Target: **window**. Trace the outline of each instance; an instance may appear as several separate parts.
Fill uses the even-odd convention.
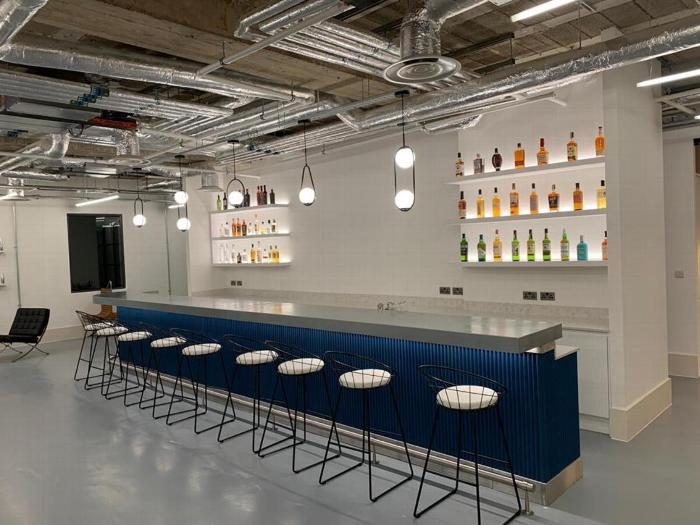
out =
[[[122,215],[67,214],[71,286],[72,293],[78,292],[93,291],[108,287],[123,289],[126,285],[125,276],[122,228]]]

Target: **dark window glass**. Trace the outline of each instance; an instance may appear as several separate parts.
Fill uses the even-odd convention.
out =
[[[93,291],[108,287],[117,288],[122,288],[126,287],[122,227],[122,215],[115,215],[67,214],[71,284],[71,292]]]

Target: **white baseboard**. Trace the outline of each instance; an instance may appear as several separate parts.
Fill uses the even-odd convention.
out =
[[[48,329],[43,337],[42,342],[47,343],[75,339],[83,337],[83,328],[79,325],[77,326],[64,327],[58,328]]]
[[[700,377],[700,371],[698,355],[688,354],[669,353],[669,375],[679,377],[696,378]]]
[[[672,405],[672,386],[670,378],[666,378],[659,384],[626,408],[610,408],[610,435],[612,439],[625,442],[629,442]]]
[[[579,414],[579,423],[580,429],[608,435],[610,434],[610,423],[609,419],[583,414]]]

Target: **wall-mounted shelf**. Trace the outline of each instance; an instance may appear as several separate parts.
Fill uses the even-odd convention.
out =
[[[268,205],[264,205],[247,207],[243,208],[234,208],[226,210],[218,211],[212,211],[211,214],[213,215],[226,214],[240,214],[249,213],[273,209],[287,208],[290,206],[287,204],[270,204]]]
[[[214,267],[247,268],[272,268],[287,267],[291,265],[291,262],[283,262],[279,263],[220,263],[214,263],[213,265]]]
[[[476,182],[493,181],[516,178],[523,176],[529,176],[546,173],[551,174],[587,169],[605,168],[605,157],[593,157],[595,158],[584,159],[573,162],[564,162],[554,163],[542,166],[532,166],[519,169],[512,169],[488,172],[483,174],[475,175],[465,175],[464,177],[445,183],[449,185],[462,185]]]
[[[607,209],[592,209],[577,211],[566,211],[541,213],[532,215],[528,214],[514,215],[515,216],[507,215],[499,217],[471,218],[464,219],[459,222],[459,225],[499,223],[503,222],[524,221],[571,218],[607,215]]]
[[[472,262],[460,263],[462,267],[467,268],[548,268],[566,267],[589,268],[599,268],[608,266],[608,261],[596,260],[591,260],[587,261],[543,261],[527,262],[523,261],[519,262],[506,261],[500,262],[489,261],[485,262]]]
[[[238,237],[229,236],[217,237],[212,238],[213,241],[228,241],[251,240],[268,238],[285,237],[291,236],[289,232],[285,233],[275,233],[267,234],[249,235]]]

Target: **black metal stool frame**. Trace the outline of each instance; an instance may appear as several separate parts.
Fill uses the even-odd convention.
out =
[[[227,398],[217,438],[218,442],[221,443],[248,433],[252,433],[252,453],[258,453],[260,449],[256,449],[255,438],[256,430],[260,428],[261,416],[261,370],[263,366],[276,363],[279,355],[273,350],[268,349],[265,344],[257,340],[233,334],[227,334],[222,337],[226,347],[232,350],[234,355],[233,364],[233,371],[230,382],[227,386]],[[251,424],[251,428],[246,429],[222,438],[223,427],[227,424],[238,420],[231,394],[239,368],[254,368],[254,383],[252,415],[252,421],[241,420]],[[256,351],[265,351],[272,352],[274,357],[271,361],[257,364],[249,364],[241,365],[236,361],[239,356]],[[233,418],[226,423],[225,418],[230,404]]]
[[[120,334],[110,335],[99,335],[101,330],[110,328],[121,329],[127,329],[114,320],[108,321],[96,316],[90,316],[97,323],[102,323],[106,325],[91,333],[91,345],[88,360],[88,370],[85,377],[84,390],[90,390],[99,386],[101,394],[104,395],[106,386],[111,382],[118,383],[123,380],[123,370],[121,362],[119,363],[120,371],[120,377],[112,380],[114,367],[118,356],[116,354],[118,346],[115,338]],[[105,339],[104,340],[102,362],[101,368],[94,364],[101,338]],[[109,349],[109,340],[111,337],[114,341],[115,355],[110,354]],[[102,372],[96,376],[92,376],[90,371],[94,368]],[[101,379],[98,383],[90,383],[90,379]],[[104,380],[108,377],[110,377],[109,383]]]
[[[481,525],[481,506],[479,476],[479,458],[487,459],[505,464],[509,470],[518,506],[518,510],[507,519],[502,525],[506,525],[522,514],[522,506],[515,477],[511,455],[500,410],[500,403],[507,391],[504,385],[483,376],[460,369],[435,365],[419,365],[418,370],[426,378],[429,387],[436,395],[446,388],[462,386],[475,386],[488,388],[494,391],[497,395],[496,401],[492,404],[487,402],[485,407],[468,410],[446,407],[436,403],[430,440],[414,508],[414,516],[417,518],[457,492],[460,481],[460,463],[463,453],[471,455],[474,461],[475,477],[475,484],[464,480],[467,485],[474,486],[476,491],[478,524]],[[457,450],[456,478],[433,471],[428,470],[429,463],[440,414],[442,410],[457,411],[458,425],[456,446]],[[486,456],[478,452],[478,429],[477,418],[491,410],[495,411],[502,442],[506,456],[506,460]],[[454,488],[446,494],[419,511],[418,509],[425,479],[427,473],[456,481]],[[472,433],[473,447],[473,452],[464,451],[462,444],[463,421],[465,412],[469,412],[469,421]],[[459,381],[446,379],[447,377],[464,379]],[[488,401],[494,400],[492,395]]]
[[[265,423],[262,434],[258,451],[258,455],[262,458],[292,448],[292,472],[297,474],[322,464],[324,459],[300,467],[296,467],[296,453],[297,447],[305,443],[307,439],[307,376],[320,373],[329,409],[332,410],[330,395],[324,371],[325,362],[323,368],[310,374],[291,375],[285,376],[295,381],[295,397],[294,416],[290,410],[289,400],[282,376],[278,371],[269,405]],[[277,424],[275,425],[291,432],[291,434],[263,447],[264,440],[270,421],[272,410],[275,403],[278,388],[281,389],[289,421],[289,427]],[[299,347],[275,341],[268,340],[264,342],[268,349],[272,350],[278,354],[280,364],[285,362],[303,358],[323,360],[318,356]],[[302,413],[303,433],[301,439],[297,439],[298,433],[298,413],[300,396],[302,401]],[[336,436],[337,444],[340,451],[340,440],[336,429]],[[291,439],[293,443],[283,446],[278,446]]]
[[[171,425],[194,418],[194,434],[200,434],[219,427],[221,423],[216,423],[202,429],[198,428],[198,422],[200,417],[208,414],[208,399],[209,395],[208,376],[208,360],[214,354],[219,354],[225,384],[229,385],[222,351],[223,347],[219,342],[202,334],[183,329],[171,329],[172,336],[181,338],[186,341],[179,347],[176,378],[173,389],[165,424]],[[215,352],[198,355],[183,355],[184,349],[193,345],[220,345],[221,349]],[[182,382],[183,362],[186,363],[193,392],[193,398],[188,398],[184,395]],[[172,412],[173,403],[175,399],[178,381],[180,385],[180,401],[194,403],[194,408]],[[203,372],[203,381],[199,381],[192,366],[194,359],[201,360]],[[200,412],[200,404],[199,399],[200,389],[202,382],[204,386],[203,406],[204,410]],[[190,413],[192,414],[171,421],[171,416]]]
[[[138,343],[140,351],[141,360],[142,364],[144,355],[143,348],[144,342],[150,341],[150,337],[132,341],[119,341],[119,337],[134,332],[144,331],[140,323],[136,323],[127,325],[121,322],[115,322],[113,326],[126,328],[128,331],[122,334],[115,336],[116,351],[113,357],[114,360],[119,360],[121,378],[117,382],[113,382],[114,364],[110,369],[109,379],[107,383],[107,387],[103,395],[107,400],[122,398],[123,405],[126,407],[134,405],[139,401],[128,403],[126,398],[132,394],[140,394],[142,387],[139,376],[133,349],[134,343]],[[110,391],[111,384],[121,383],[122,379],[124,382],[124,388],[116,391]],[[136,381],[135,385],[129,385],[129,372],[130,366],[133,370]],[[126,356],[126,360],[122,359],[120,352],[120,345],[124,345]]]
[[[171,334],[155,326],[141,323],[145,330],[151,333],[152,337],[149,346],[149,355],[144,368],[144,382],[139,399],[138,406],[141,409],[152,409],[151,416],[155,419],[164,418],[166,414],[156,416],[156,407],[170,404],[169,400],[158,403],[158,400],[166,397],[166,391],[162,380],[160,366],[160,353],[174,349],[179,350],[180,346],[177,344],[167,347],[161,347],[155,348],[152,346],[153,342],[171,337]],[[148,388],[148,379],[154,369],[157,376],[151,386],[154,392],[153,397],[148,398],[144,398],[145,393]]]
[[[391,375],[387,384],[378,384],[369,388],[363,388],[353,389],[339,385],[339,389],[332,415],[331,433],[327,443],[319,479],[319,483],[323,485],[330,481],[350,472],[363,465],[367,456],[369,500],[374,502],[414,478],[414,472],[407,444],[393,385],[393,381],[396,375],[392,368],[386,364],[368,357],[345,352],[331,351],[325,353],[324,356],[339,378],[345,373],[354,372],[365,369],[378,369]],[[371,423],[370,418],[371,411],[370,394],[384,387],[388,387],[407,461],[410,473],[398,482],[376,495],[373,494],[372,471]],[[355,390],[362,395],[362,446],[359,448],[355,446],[344,445],[345,448],[361,453],[361,458],[359,462],[346,468],[324,480],[323,476],[327,462],[335,458],[328,458],[331,442],[330,436],[335,429],[337,433],[337,416],[344,390]],[[336,458],[341,455],[340,451]]]
[[[111,321],[105,320],[94,315],[81,311],[76,310],[75,312],[79,319],[84,330],[84,334],[82,339],[80,351],[74,373],[74,381],[83,381],[87,376],[78,378],[78,374],[81,362],[90,363],[90,359],[89,358],[92,350],[93,340],[96,331],[100,328],[106,328],[111,326]],[[83,357],[88,336],[90,339],[90,344],[87,358]],[[95,369],[102,371],[100,368],[95,366]]]

